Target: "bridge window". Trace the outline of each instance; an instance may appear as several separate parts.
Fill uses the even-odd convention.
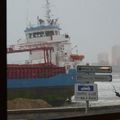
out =
[[[30,32],[29,37],[30,38],[32,38],[32,34]]]
[[[44,36],[44,32],[39,32],[40,37],[43,37]]]
[[[59,32],[55,31],[55,35],[59,34],[57,33]]]
[[[43,37],[44,36],[44,32],[37,32],[35,33],[29,33],[29,38],[30,38]]]
[[[45,34],[46,36],[50,36],[54,35],[54,32],[52,31],[46,31]]]
[[[58,31],[54,31],[55,35],[60,35],[60,32]]]
[[[36,36],[36,33],[33,33],[33,38],[37,37]]]

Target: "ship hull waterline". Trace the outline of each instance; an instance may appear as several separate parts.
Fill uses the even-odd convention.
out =
[[[63,105],[66,99],[71,97],[74,93],[74,89],[75,79],[76,75],[75,70],[70,70],[68,74],[63,74],[57,75],[53,77],[47,78],[29,79],[19,79],[7,80],[7,85],[8,99],[23,98],[38,99],[42,99],[46,101],[50,104],[54,106],[58,106]]]

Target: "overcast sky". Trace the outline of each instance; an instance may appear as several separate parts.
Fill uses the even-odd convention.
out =
[[[73,46],[77,44],[79,53],[85,55],[85,61],[91,63],[96,62],[98,53],[105,52],[110,53],[111,51],[112,46],[116,44],[120,44],[120,0],[50,0],[52,13],[55,18],[59,18],[60,27],[62,28],[62,32],[64,33],[68,33],[70,35],[72,44]],[[32,24],[36,24],[36,19],[38,15],[40,18],[44,18],[45,14],[45,0],[7,0],[7,43],[8,45],[12,44],[16,44],[17,40],[21,38],[21,39],[25,39],[24,32],[25,28],[30,21]],[[11,61],[23,59],[27,59],[23,56],[27,56],[24,53],[20,54],[8,55],[8,62]]]

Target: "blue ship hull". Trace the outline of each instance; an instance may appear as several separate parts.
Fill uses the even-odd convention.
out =
[[[75,84],[75,79],[76,73],[75,69],[71,69],[73,70],[70,70],[68,74],[60,74],[53,77],[45,78],[28,79],[11,79],[7,80],[7,88],[28,88],[43,87],[50,87],[65,86],[71,86]]]
[[[53,77],[47,78],[29,79],[19,79],[8,80],[7,83],[7,95],[8,99],[22,98],[37,99],[42,99],[46,101],[53,106],[60,106],[64,104],[66,99],[71,97],[74,93],[74,88],[76,73],[75,69],[71,69],[68,74],[60,74]]]

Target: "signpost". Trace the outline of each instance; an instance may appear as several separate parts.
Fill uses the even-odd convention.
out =
[[[98,91],[97,84],[84,84],[76,83],[75,86],[75,99],[77,102],[82,101],[86,101],[86,100],[90,101],[94,101],[98,100]]]
[[[86,101],[86,112],[88,111],[89,105],[89,101],[97,101],[98,99],[98,91],[97,84],[94,84],[95,81],[100,82],[110,82],[112,81],[112,77],[111,73],[112,71],[112,67],[110,66],[96,66],[82,65],[78,65],[77,68],[77,73],[75,87],[75,101],[77,102],[82,101]]]
[[[81,65],[83,66],[78,65],[77,68],[77,79],[76,77],[77,81],[83,81],[81,82],[86,81],[90,81],[88,82],[92,81],[92,82],[97,81],[100,82],[98,81],[103,82],[111,82],[112,80],[112,75],[108,74],[112,72],[112,67],[110,66],[89,66]]]

